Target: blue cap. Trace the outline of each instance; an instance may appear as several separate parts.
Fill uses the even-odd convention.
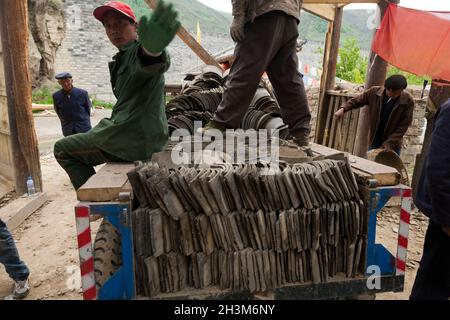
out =
[[[66,72],[62,72],[57,74],[56,74],[55,78],[58,80],[63,79],[72,78],[72,75],[70,73]]]

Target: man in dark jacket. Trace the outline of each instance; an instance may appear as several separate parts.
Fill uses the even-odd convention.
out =
[[[232,0],[234,18],[230,30],[231,36],[237,44],[235,50],[235,59],[229,74],[222,100],[212,120],[201,131],[206,133],[210,129],[222,130],[239,128],[243,118],[255,94],[262,75],[266,71],[274,89],[277,100],[280,106],[283,120],[289,127],[290,133],[297,145],[304,147],[309,145],[310,123],[311,117],[303,81],[298,72],[297,42],[302,0]]]
[[[407,87],[407,81],[405,77],[401,75],[394,75],[386,79],[384,87],[379,86],[375,86],[367,90],[363,93],[343,104],[339,110],[334,115],[339,119],[343,118],[344,113],[353,109],[367,106],[369,111],[370,125],[368,134],[369,142],[369,150],[381,148],[395,151],[398,155],[400,153],[404,136],[412,122],[415,103],[413,97],[408,93],[404,91]]]
[[[92,105],[87,91],[74,87],[72,76],[69,72],[64,72],[56,75],[55,77],[62,88],[62,89],[53,94],[53,98],[54,108],[61,122],[63,134],[65,136],[69,136],[74,134],[88,132],[91,128],[90,113]]]
[[[415,300],[448,300],[450,296],[450,124],[450,98],[438,111],[435,118],[431,141],[428,153],[417,189],[416,204],[419,210],[430,218],[429,224],[425,239],[423,254],[411,294],[410,299]]]

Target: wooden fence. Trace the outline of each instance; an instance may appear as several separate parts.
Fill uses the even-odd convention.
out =
[[[341,121],[337,121],[334,115],[341,105],[356,95],[334,91],[327,91],[325,102],[329,104],[328,112],[324,129],[323,140],[316,143],[338,150],[348,152],[352,154],[354,150],[360,109],[353,110],[345,113],[344,117]]]

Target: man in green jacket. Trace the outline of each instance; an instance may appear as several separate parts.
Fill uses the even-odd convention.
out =
[[[98,125],[88,132],[70,136],[56,142],[54,149],[55,158],[68,174],[75,189],[79,189],[95,172],[94,166],[107,162],[130,162],[150,159],[154,153],[162,151],[168,141],[168,127],[165,113],[164,82],[163,73],[168,70],[170,63],[169,57],[165,49],[173,39],[180,25],[177,15],[171,4],[165,5],[161,0],[150,19],[144,15],[138,25],[134,12],[127,4],[116,1],[111,1],[95,9],[93,15],[103,24],[107,35],[112,44],[119,49],[109,66],[113,91],[117,99],[110,118],[102,119]]]

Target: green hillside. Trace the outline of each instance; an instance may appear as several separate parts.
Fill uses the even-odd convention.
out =
[[[370,46],[372,35],[372,31],[369,30],[367,26],[367,22],[372,13],[365,10],[346,10],[344,12],[343,23],[341,31],[341,42],[349,38],[355,38],[361,48],[368,49]],[[317,41],[324,41],[328,26],[328,22],[306,12],[302,12],[300,28],[300,35],[302,39],[305,39]]]
[[[203,33],[218,33],[227,34],[232,17],[230,13],[221,12],[213,9],[195,0],[167,0],[165,1],[173,3],[179,14],[180,20],[185,28],[192,32],[196,32],[197,28],[197,20]],[[140,16],[144,13],[149,12],[148,6],[144,0],[124,0],[132,6],[138,16]]]
[[[198,20],[203,33],[215,33],[228,34],[229,26],[232,18],[230,13],[221,12],[210,8],[203,4],[195,0],[166,0],[174,4],[179,13],[182,25],[195,34]],[[344,17],[341,40],[343,41],[348,38],[356,38],[360,46],[366,49],[370,47],[372,31],[368,30],[367,25],[367,20],[372,13],[365,10],[345,10]],[[304,12],[302,14],[300,28],[301,38],[313,41],[324,41],[327,25],[326,21],[308,13]],[[130,4],[139,16],[150,11],[144,0],[124,0]]]

